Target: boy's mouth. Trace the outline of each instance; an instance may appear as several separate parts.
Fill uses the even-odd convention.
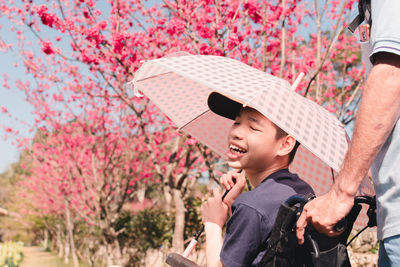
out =
[[[244,149],[237,146],[233,144],[230,144],[229,148],[229,152],[230,152],[237,155],[242,155],[248,151]]]

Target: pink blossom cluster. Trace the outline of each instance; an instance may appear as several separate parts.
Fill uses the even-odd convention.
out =
[[[49,54],[54,54],[55,52],[52,46],[52,43],[50,42],[42,42],[42,51],[46,54],[51,55]]]
[[[100,47],[100,46],[103,42],[105,39],[103,35],[102,35],[97,27],[93,27],[86,30],[86,39],[93,43],[96,47]]]
[[[52,28],[54,26],[58,24],[59,24],[60,19],[58,18],[56,14],[48,12],[48,7],[44,5],[41,5],[37,7],[35,11],[39,16],[43,24],[48,26]]]
[[[171,35],[179,35],[184,32],[185,28],[185,24],[184,21],[178,18],[175,17],[171,19],[168,26],[167,33]]]

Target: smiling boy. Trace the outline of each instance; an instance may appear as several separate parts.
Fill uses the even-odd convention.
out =
[[[225,199],[221,201],[221,194],[218,189],[214,189],[214,197],[209,198],[202,206],[202,218],[205,225],[206,241],[206,252],[207,266],[257,266],[265,252],[266,245],[274,223],[280,204],[293,195],[313,193],[311,187],[296,175],[289,172],[288,167],[294,157],[298,144],[294,138],[283,131],[258,111],[249,107],[243,108],[241,104],[217,93],[212,93],[207,102],[211,110],[221,116],[234,120],[228,136],[228,149],[227,156],[229,166],[236,170],[227,173],[221,177],[221,183],[225,189],[230,190]],[[225,237],[222,239],[222,229],[226,222],[228,209],[233,213],[227,223]],[[254,189],[248,192],[242,193],[246,183],[246,176]],[[244,171],[239,173],[239,169]]]

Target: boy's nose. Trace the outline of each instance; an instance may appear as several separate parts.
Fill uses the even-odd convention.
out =
[[[233,127],[232,128],[230,132],[230,137],[233,139],[239,139],[239,140],[243,138],[243,126],[242,128],[239,124],[239,126]]]

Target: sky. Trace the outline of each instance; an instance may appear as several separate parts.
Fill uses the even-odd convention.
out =
[[[7,108],[8,112],[28,124],[33,123],[33,118],[32,114],[33,108],[25,100],[25,96],[20,92],[12,88],[10,89],[3,87],[3,74],[5,73],[9,76],[10,86],[13,86],[12,80],[15,80],[26,76],[25,72],[21,65],[16,68],[12,65],[15,61],[16,54],[11,51],[6,53],[0,51],[0,82],[1,80],[0,89],[0,107],[4,107]],[[8,138],[5,141],[3,137],[5,134],[4,128],[0,128],[0,173],[5,172],[11,163],[18,161],[19,157],[19,152],[15,144],[13,144],[13,138]],[[32,134],[28,132],[27,127],[22,126],[20,122],[9,119],[4,114],[0,114],[0,126],[5,124],[11,128],[19,130],[24,136],[28,137]],[[0,18],[0,24],[2,27],[0,40],[6,41],[13,41],[12,38],[13,34],[9,34],[9,23],[5,18]]]
[[[15,130],[18,130],[23,137],[30,138],[33,136],[34,132],[29,132],[29,125],[33,124],[34,118],[32,114],[33,108],[30,104],[25,101],[25,95],[15,88],[13,81],[20,79],[34,82],[30,76],[26,73],[21,63],[17,68],[12,65],[17,61],[18,56],[15,51],[10,50],[6,53],[0,50],[0,108],[5,107],[8,111],[11,114],[21,121],[16,121],[6,117],[0,112],[0,173],[2,173],[8,169],[11,164],[18,161],[20,153],[12,137],[4,139],[5,131],[2,125],[5,125]],[[0,41],[4,41],[6,43],[16,43],[15,34],[9,30],[12,24],[7,19],[0,16]],[[103,10],[103,14],[108,14],[109,4],[105,1],[99,1],[97,7],[101,10]],[[24,31],[28,40],[32,40],[32,44],[37,42],[37,39],[25,26]],[[8,89],[3,86],[3,75],[4,73],[8,74],[10,87],[12,88]],[[45,34],[48,39],[55,37],[54,31],[50,30],[46,32],[46,27],[43,27],[43,34]],[[152,0],[148,3],[154,3],[154,1]]]

